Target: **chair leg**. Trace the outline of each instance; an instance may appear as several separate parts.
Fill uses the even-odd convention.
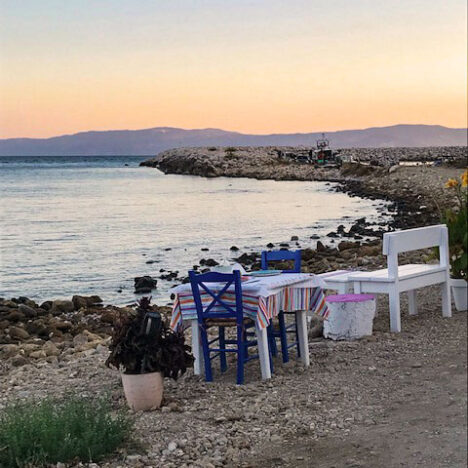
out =
[[[399,293],[398,289],[394,288],[389,291],[389,298],[390,320],[390,328],[391,332],[397,332],[395,333],[401,332],[401,327],[400,304],[400,300]]]
[[[408,299],[409,315],[417,315],[418,311],[417,304],[417,299],[416,290],[410,290],[412,291],[408,291]]]
[[[273,325],[274,324],[270,323],[267,328],[268,339],[271,355],[275,357],[277,356],[277,351],[276,338],[274,335]]]
[[[241,386],[244,382],[244,370],[245,357],[244,334],[244,330],[242,326],[238,324],[237,327],[237,384]]]
[[[213,381],[211,365],[209,346],[207,332],[206,328],[203,326],[201,326],[201,335],[203,351],[204,360],[205,374],[205,381],[209,382]]]
[[[451,294],[449,281],[444,282],[446,283],[442,283],[441,287],[442,293],[442,311],[443,317],[452,317],[451,302]]]
[[[287,340],[287,335],[286,328],[285,317],[283,312],[280,312],[278,316],[279,325],[280,337],[282,356],[283,363],[285,363],[289,362],[289,354]]]
[[[219,344],[220,349],[224,349],[226,348],[225,337],[225,327],[219,327]],[[227,369],[227,367],[226,352],[221,351],[220,354],[220,366],[221,372],[225,372]]]

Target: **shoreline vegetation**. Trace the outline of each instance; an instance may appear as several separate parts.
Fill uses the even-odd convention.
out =
[[[436,288],[428,288],[421,297],[420,315],[412,317],[403,312],[403,333],[389,334],[387,301],[379,301],[373,336],[352,343],[325,340],[314,326],[310,331],[311,366],[306,369],[293,359],[288,365],[276,363],[273,381],[263,382],[254,363],[249,364],[247,384],[242,387],[233,386],[232,365],[226,376],[217,375],[214,383],[207,384],[190,371],[176,383],[167,381],[163,408],[154,412],[135,415],[135,435],[143,444],[130,444],[99,464],[84,465],[113,468],[119,466],[209,467],[226,466],[308,466],[312,457],[317,466],[399,466],[411,460],[425,466],[464,466],[466,456],[466,313],[455,313],[452,319],[442,319]],[[142,164],[169,173],[203,176],[253,177],[262,179],[339,182],[337,190],[356,196],[391,202],[386,209],[393,218],[379,226],[371,226],[361,217],[347,230],[340,226],[327,235],[330,244],[311,236],[317,243],[316,248],[302,248],[304,271],[318,273],[331,270],[351,268],[376,269],[385,265],[381,243],[382,233],[389,229],[406,229],[440,222],[439,211],[451,203],[450,193],[443,188],[447,179],[459,177],[466,165],[467,147],[410,149],[398,158],[416,161],[452,156],[450,164],[382,167],[345,163],[341,169],[317,169],[301,164],[279,162],[270,148],[238,148],[234,151],[206,148],[169,150]],[[26,297],[0,300],[0,411],[13,400],[64,396],[71,387],[82,397],[108,393],[117,408],[125,405],[119,374],[104,367],[113,323],[117,314],[132,312],[132,308],[104,305],[98,296],[75,296],[70,300],[44,301],[41,305]],[[259,252],[237,251],[234,245],[232,251],[238,262],[249,268],[259,267]],[[310,240],[293,237],[290,242],[265,245],[265,248],[297,248]],[[402,255],[404,262],[430,260],[430,251]],[[212,258],[199,261],[199,269],[212,265]],[[153,306],[167,318],[171,308]],[[372,150],[360,155],[365,162],[371,158]],[[404,149],[377,150],[399,152]],[[226,391],[233,397],[226,400]]]

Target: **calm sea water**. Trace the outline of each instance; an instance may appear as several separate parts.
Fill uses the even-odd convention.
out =
[[[236,244],[243,251],[261,250],[268,242],[288,241],[292,235],[299,235],[301,247],[313,246],[312,234],[324,235],[341,223],[346,225],[362,215],[377,220],[377,202],[350,197],[330,190],[332,186],[316,182],[284,182],[221,178],[209,179],[188,176],[164,175],[156,169],[137,167],[144,157],[116,157],[0,157],[0,295],[4,297],[23,295],[39,300],[70,297],[74,294],[99,294],[106,302],[123,304],[134,301],[133,277],[143,275],[160,276],[159,269],[178,270],[182,276],[203,257],[225,261],[231,257],[230,247]],[[159,286],[152,296],[160,303],[168,301],[168,289],[173,283],[159,280]],[[201,248],[209,248],[210,252],[202,252]]]

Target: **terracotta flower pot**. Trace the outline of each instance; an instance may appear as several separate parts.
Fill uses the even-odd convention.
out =
[[[163,378],[161,372],[152,372],[154,373],[138,374],[121,374],[124,391],[129,407],[136,411],[146,411],[158,408],[160,407],[162,401],[163,389]]]
[[[452,294],[454,299],[455,305],[457,311],[467,311],[468,282],[465,279],[455,279],[451,278],[450,282],[452,290]]]

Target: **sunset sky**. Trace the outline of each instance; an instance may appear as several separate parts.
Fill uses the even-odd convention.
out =
[[[88,130],[131,129],[164,126],[191,128],[211,127],[254,133],[328,131],[407,123],[438,124],[454,127],[467,127],[467,0],[105,0],[0,0],[0,137],[45,137]]]

